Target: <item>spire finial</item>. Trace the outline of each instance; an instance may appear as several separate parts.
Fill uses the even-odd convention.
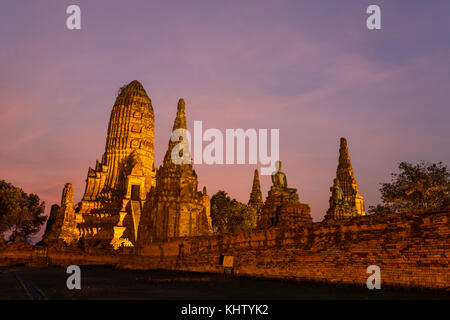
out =
[[[185,102],[183,98],[180,98],[178,102],[178,106],[177,109],[178,113],[183,113],[184,115],[185,109]]]
[[[339,157],[339,161],[338,168],[340,168],[352,170],[351,161],[350,159],[348,146],[346,138],[342,137],[341,136],[340,142]]]
[[[186,123],[185,108],[185,102],[183,98],[180,98],[178,102],[176,119],[175,119],[174,123],[173,130],[180,129],[187,129]]]

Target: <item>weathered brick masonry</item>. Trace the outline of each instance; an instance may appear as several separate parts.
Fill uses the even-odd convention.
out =
[[[380,214],[336,221],[325,221],[309,224],[296,229],[273,228],[237,234],[181,238],[169,242],[153,243],[142,248],[126,248],[116,251],[90,248],[86,250],[64,247],[49,247],[45,250],[17,244],[0,247],[0,265],[19,263],[34,264],[38,261],[64,266],[72,264],[85,265],[113,265],[119,268],[184,270],[204,272],[223,272],[223,267],[219,265],[220,255],[233,255],[236,274],[263,277],[301,279],[339,283],[365,284],[368,276],[365,271],[370,264],[378,265],[381,269],[382,285],[394,285],[410,287],[441,288],[450,288],[450,211],[430,213]]]

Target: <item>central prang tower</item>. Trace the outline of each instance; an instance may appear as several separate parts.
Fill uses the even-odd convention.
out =
[[[112,111],[109,123],[105,150],[101,162],[97,161],[95,169],[89,168],[85,192],[77,216],[78,227],[81,237],[87,240],[96,240],[108,242],[116,247],[122,245],[130,247],[137,238],[137,233],[142,207],[148,193],[155,184],[154,153],[154,113],[151,101],[141,83],[135,80],[120,89]]]
[[[106,142],[105,154],[106,164],[110,169],[106,181],[106,185],[112,188],[121,183],[121,166],[127,162],[127,158],[134,152],[141,161],[143,173],[146,179],[145,184],[147,193],[154,184],[154,112],[151,101],[141,83],[135,80],[126,86],[120,89],[110,117]]]

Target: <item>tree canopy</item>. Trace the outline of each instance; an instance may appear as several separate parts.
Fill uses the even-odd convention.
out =
[[[12,184],[0,179],[0,233],[10,231],[12,232],[11,237],[13,240],[16,236],[20,236],[23,240],[27,240],[29,236],[33,235],[40,230],[46,219],[44,215],[45,203],[40,201],[39,197],[35,194],[27,194],[21,189],[12,185]]]
[[[247,205],[229,197],[225,191],[220,190],[211,197],[211,216],[213,229],[215,233],[236,233],[250,230],[254,228],[255,218],[256,213],[254,209]]]
[[[450,173],[447,168],[442,162],[436,163],[429,163],[421,161],[417,164],[413,164],[406,162],[399,163],[399,173],[392,173],[392,181],[389,183],[382,183],[380,188],[382,203],[376,206],[369,207],[369,212],[372,213],[391,211],[389,212],[401,212],[424,209],[438,209],[450,206]]]

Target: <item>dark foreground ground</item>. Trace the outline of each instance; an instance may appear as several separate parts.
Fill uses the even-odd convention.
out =
[[[248,299],[362,299],[450,299],[450,293],[386,288],[379,290],[369,290],[364,286],[337,286],[321,284],[292,282],[276,280],[245,278],[218,275],[165,271],[144,271],[120,270],[108,267],[81,267],[81,290],[68,290],[66,286],[67,275],[65,269],[53,267],[43,268],[34,268],[18,266],[0,268],[0,300],[29,299],[166,299],[170,300],[197,299],[233,300]]]

